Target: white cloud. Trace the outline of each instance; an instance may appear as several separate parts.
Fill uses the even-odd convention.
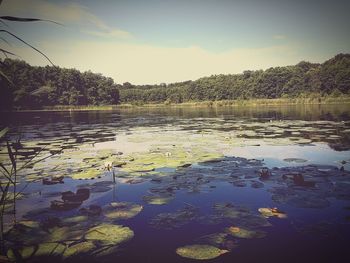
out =
[[[51,20],[67,25],[74,25],[79,27],[83,33],[106,37],[126,38],[131,36],[130,33],[120,29],[111,27],[104,23],[102,20],[92,13],[85,6],[74,3],[62,3],[56,2],[54,3],[42,0],[10,0],[2,2],[0,12],[2,15],[13,16],[32,17]]]
[[[151,84],[164,82],[166,83],[197,79],[204,76],[209,76],[213,74],[228,74],[240,73],[244,70],[250,70],[265,69],[269,67],[295,64],[304,59],[296,53],[294,48],[286,46],[275,46],[266,48],[248,49],[235,49],[220,53],[210,52],[199,47],[195,46],[184,48],[177,48],[157,47],[149,45],[104,42],[62,41],[62,43],[56,43],[42,42],[40,49],[50,56],[53,62],[62,67],[72,67],[82,70],[91,70],[114,78],[117,83],[130,82],[137,84]],[[14,51],[31,64],[40,65],[48,64],[42,57],[31,50],[22,48],[18,48]]]

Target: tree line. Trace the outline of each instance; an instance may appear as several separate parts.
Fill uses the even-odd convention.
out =
[[[64,105],[94,105],[119,104],[119,90],[112,78],[106,77],[101,74],[96,74],[89,71],[83,73],[75,69],[67,69],[54,66],[36,67],[30,65],[23,61],[17,60],[5,59],[1,65],[1,70],[11,82],[3,77],[0,80],[1,87],[0,94],[0,104],[2,109],[20,108],[21,109],[39,109],[45,106]]]
[[[265,70],[249,71],[245,71],[241,74],[219,75],[214,75],[196,80],[169,84],[137,86],[129,83],[124,83],[120,88],[120,98],[122,102],[135,103],[133,102],[148,103],[165,103],[163,102],[175,103],[198,101],[236,100],[264,98],[293,98],[301,96],[310,96],[316,94],[323,96],[331,95],[334,96],[340,96],[343,94],[349,94],[350,84],[350,54],[340,54],[321,64],[311,63],[303,61],[293,66],[275,67]]]
[[[100,105],[124,103],[178,103],[194,101],[238,100],[262,98],[293,98],[301,96],[310,96],[314,94],[336,96],[349,95],[350,85],[350,54],[340,54],[321,64],[305,62],[301,62],[293,66],[275,67],[265,70],[245,71],[241,74],[217,75],[177,83],[153,85],[134,85],[128,82],[121,84],[115,84],[113,79],[89,71],[82,73],[75,69],[66,69],[52,66],[40,67],[33,67],[23,61],[7,59],[2,62],[1,69],[14,84],[9,84],[3,77],[1,81],[1,108],[40,108],[44,106],[63,105]]]

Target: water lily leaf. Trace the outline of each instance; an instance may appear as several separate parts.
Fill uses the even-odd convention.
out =
[[[149,204],[156,205],[162,205],[167,204],[175,198],[171,195],[147,195],[143,197],[143,200]]]
[[[183,208],[176,211],[172,213],[163,213],[159,214],[150,221],[150,223],[153,227],[163,229],[170,229],[177,228],[186,224],[195,219],[198,215],[198,210],[196,207],[190,206],[188,205]]]
[[[112,254],[116,253],[120,251],[120,248],[117,246],[113,246],[107,245],[109,246],[104,246],[95,250],[94,250],[92,254],[94,258],[97,258],[107,256],[111,254]]]
[[[207,235],[201,237],[196,240],[200,243],[202,243],[207,244],[215,246],[220,246],[224,244],[228,235],[228,233],[215,233]]]
[[[116,245],[120,243],[125,242],[131,239],[134,235],[134,233],[130,228],[119,225],[107,224],[102,224],[88,230],[85,236],[85,240],[97,241],[103,244],[104,245]]]
[[[103,175],[103,173],[100,173],[102,172],[95,169],[89,169],[89,170],[76,173],[72,175],[72,178],[77,180],[88,179],[93,179],[98,177],[99,176]]]
[[[49,233],[51,233],[46,237],[47,241],[53,242],[57,242],[69,240],[78,240],[82,238],[84,234],[84,231],[80,229],[81,230],[73,230],[69,227],[65,226],[66,227],[55,227],[51,229],[50,229]]]
[[[21,220],[23,221],[19,221],[18,224],[24,225],[24,226],[32,228],[38,228],[39,226],[39,222],[35,221],[27,220]]]
[[[141,205],[125,202],[113,202],[108,206],[103,210],[105,210],[104,214],[107,218],[112,219],[128,219],[133,217],[140,213],[143,208]]]
[[[86,253],[91,251],[92,250],[96,247],[93,242],[89,241],[84,241],[86,242],[81,242],[77,244],[70,246],[64,251],[63,258],[67,258],[79,255],[80,254]]]
[[[266,232],[259,230],[251,230],[239,227],[233,226],[228,228],[227,227],[227,232],[233,236],[235,237],[247,239],[258,238],[262,238],[266,236]]]
[[[176,249],[176,253],[181,256],[187,258],[201,260],[206,260],[216,258],[225,253],[230,252],[227,250],[222,250],[216,247],[208,245],[201,245],[198,244],[194,245],[190,245],[182,247],[180,247]]]
[[[258,210],[265,218],[274,217],[283,218],[287,218],[287,216],[284,212],[280,211],[276,208],[259,208]]]
[[[19,244],[23,243],[26,245],[34,245],[38,243],[38,239],[42,241],[46,239],[48,235],[46,231],[45,231],[40,228],[34,228],[26,226],[21,224],[18,224],[14,226],[6,233],[6,237],[7,241],[10,241],[14,243]]]
[[[61,256],[65,249],[65,245],[58,243],[54,242],[52,243],[42,243],[38,245],[32,246],[27,246],[19,248],[12,248],[8,250],[7,255],[10,260],[15,260],[28,259],[32,257],[49,256]],[[17,255],[21,256],[19,257],[21,258],[17,258]]]

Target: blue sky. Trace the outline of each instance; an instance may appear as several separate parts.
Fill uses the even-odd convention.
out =
[[[65,24],[61,26],[49,23],[22,23],[8,22],[11,30],[45,52],[57,65],[64,67],[72,67],[82,70],[91,70],[114,78],[118,84],[127,81],[137,84],[148,84],[181,81],[216,74],[240,73],[244,70],[265,69],[269,67],[295,64],[302,60],[314,62],[322,62],[338,53],[350,53],[350,35],[347,27],[350,23],[350,1],[323,1],[247,0],[243,1],[213,0],[177,0],[149,1],[145,0],[107,1],[86,1],[4,0],[0,8],[0,15],[12,15],[50,19]],[[47,61],[36,53],[6,36],[13,46],[7,48],[15,51],[21,58],[34,65],[46,65]],[[6,47],[6,43],[2,42],[2,46]]]

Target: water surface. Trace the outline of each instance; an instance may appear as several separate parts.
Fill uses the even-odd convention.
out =
[[[37,159],[48,158],[19,173],[22,177],[18,190],[24,188],[22,197],[17,203],[17,220],[38,222],[39,226],[33,230],[25,229],[16,236],[10,232],[8,239],[9,245],[17,249],[49,242],[60,242],[69,247],[88,241],[95,246],[65,259],[73,261],[81,260],[113,262],[194,262],[175,253],[176,249],[187,245],[200,244],[211,245],[227,252],[216,258],[211,262],[333,262],[349,258],[346,248],[349,241],[350,193],[350,110],[348,105],[311,105],[307,106],[194,108],[179,107],[167,108],[139,108],[110,111],[62,112],[28,112],[2,115],[2,123],[11,127],[11,135],[14,140],[20,133],[22,145],[19,150],[19,163],[24,162],[39,152]],[[133,232],[133,237],[118,244],[116,249],[102,255],[95,251],[106,246],[99,240],[89,241],[87,233],[91,229],[105,223],[127,227]],[[75,193],[78,189],[89,189],[91,195],[77,207],[63,211],[52,208],[51,202],[56,200],[62,201],[62,192],[71,191]],[[275,207],[285,214],[287,218],[263,217],[257,209]],[[64,183],[48,185],[42,183],[43,178],[50,178],[64,175]],[[103,209],[101,214],[92,216],[82,209],[94,204]],[[137,212],[121,216],[107,217],[110,209],[127,213],[133,204]],[[64,239],[68,235],[62,230],[80,231],[80,235],[73,243]],[[41,232],[43,227],[47,231],[35,240],[26,241],[26,233]],[[117,183],[113,185],[112,172],[104,169],[107,162],[113,162]],[[82,221],[68,224],[65,219],[83,215],[87,218]],[[294,175],[302,175],[304,180],[312,185],[301,184],[294,180]],[[221,233],[224,238],[214,241],[206,236]],[[47,226],[51,218],[58,218],[55,224]],[[232,227],[240,229],[240,235],[231,232]],[[262,171],[268,171],[268,178],[261,178]],[[251,235],[242,237],[243,231],[250,231]],[[2,158],[6,159],[5,149],[1,149]],[[59,261],[62,257],[58,252],[54,259]],[[11,222],[13,215],[9,214],[6,219]],[[111,209],[111,203],[117,206]],[[34,256],[29,260],[39,259]]]

